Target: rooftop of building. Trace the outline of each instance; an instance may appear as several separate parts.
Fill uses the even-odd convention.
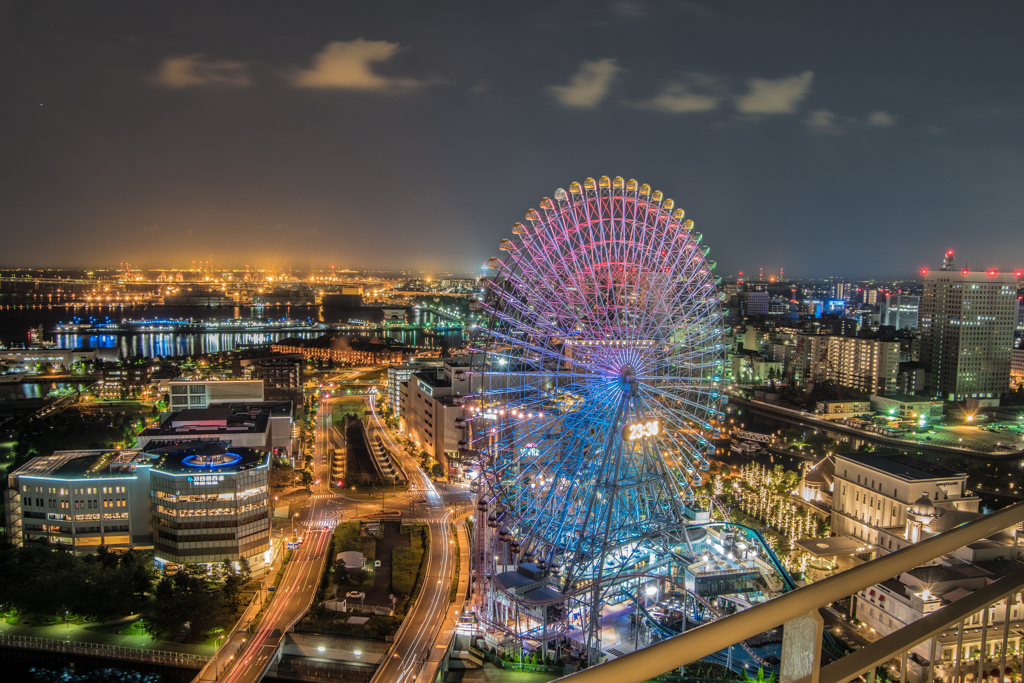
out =
[[[939,479],[948,479],[954,477],[966,477],[966,474],[904,454],[853,453],[849,454],[838,454],[838,458],[856,463],[908,481],[925,481]]]
[[[170,414],[160,426],[148,428],[142,432],[142,436],[151,437],[176,437],[180,436],[240,433],[266,433],[270,418],[291,416],[291,404],[288,400],[275,402],[245,402],[218,404],[204,409],[187,409]]]
[[[231,447],[227,442],[209,441],[189,441],[155,447],[151,446],[147,452],[152,457],[156,458],[153,464],[153,470],[175,474],[224,474],[241,472],[269,465],[269,454],[265,451],[256,449]]]
[[[411,377],[433,388],[450,387],[451,383],[450,379],[445,375],[441,373],[427,372],[417,372]]]
[[[835,460],[830,454],[805,469],[804,476],[806,482],[824,485],[830,485],[834,482],[835,470]]]
[[[879,395],[874,396],[874,398],[878,398],[896,401],[903,403],[931,403],[932,399],[917,396],[909,394],[895,393],[888,393],[883,396]],[[910,364],[908,363],[901,363],[901,366]]]
[[[263,380],[257,380],[233,378],[228,379],[214,378],[209,377],[205,378],[192,376],[179,376],[170,381],[175,382],[187,382],[202,383],[213,382],[217,383],[244,382],[249,383],[256,382],[260,382]]]
[[[69,451],[57,451],[52,455],[33,458],[12,473],[20,477],[35,477],[57,479],[82,480],[131,475],[139,464],[149,465],[153,460],[151,456],[132,450],[121,451],[106,449],[103,450]]]

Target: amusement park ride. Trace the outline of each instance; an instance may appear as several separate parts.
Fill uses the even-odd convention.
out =
[[[787,588],[788,576],[758,533],[733,524],[718,502],[697,496],[723,419],[724,327],[714,266],[692,223],[664,194],[634,180],[601,178],[559,189],[512,227],[513,238],[500,241],[507,257],[488,261],[487,291],[479,305],[489,320],[473,344],[462,449],[479,460],[482,473],[475,528],[475,608],[478,620],[501,641],[522,648],[558,649],[591,664],[602,660],[602,620],[606,610],[632,602],[650,637],[665,636],[665,627],[645,610],[646,595],[675,595],[683,613],[679,628],[706,620]],[[710,576],[733,577],[724,583],[706,580]],[[748,647],[755,666],[765,662]],[[716,509],[724,521],[709,524]]]

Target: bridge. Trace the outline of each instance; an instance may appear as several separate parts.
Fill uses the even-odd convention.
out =
[[[1024,568],[1020,568],[844,657],[822,666],[823,621],[818,610],[867,588],[925,564],[979,540],[1024,522],[1024,501],[982,517],[931,538],[729,616],[626,655],[561,678],[572,683],[639,683],[671,672],[783,624],[784,628],[782,647],[780,683],[845,683],[870,672],[870,682],[874,683],[876,667],[899,659],[901,683],[908,680],[908,655],[911,648],[930,640],[931,656],[922,663],[921,681],[934,681],[937,667],[951,668],[954,683],[969,675],[975,681],[988,677],[986,638],[990,632],[989,615],[992,607],[1004,602],[1007,615],[1024,585]],[[996,628],[992,639],[1000,674],[1007,671],[1007,647],[1010,635],[1010,619],[1003,619],[1001,629]],[[957,648],[951,661],[943,661],[934,638],[952,629],[957,633]],[[979,638],[972,617],[981,613],[981,656],[964,657],[963,636]]]
[[[774,438],[770,435],[740,430],[732,432],[732,435],[737,438],[742,439],[764,443],[772,443]]]

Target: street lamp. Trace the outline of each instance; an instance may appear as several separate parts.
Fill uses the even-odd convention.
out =
[[[299,513],[295,513],[292,517],[292,538],[294,539],[295,534],[294,523],[295,525],[295,520],[299,515]]]

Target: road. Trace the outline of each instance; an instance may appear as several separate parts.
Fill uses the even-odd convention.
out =
[[[319,583],[331,534],[340,513],[327,503],[333,495],[329,489],[330,453],[329,449],[332,405],[330,401],[322,401],[317,415],[315,432],[314,473],[319,483],[314,484],[304,511],[298,513],[303,529],[303,543],[292,555],[270,607],[253,635],[243,640],[241,649],[226,662],[215,662],[214,670],[224,667],[224,672],[218,680],[233,683],[255,683],[262,678],[289,627],[303,615],[311,604]],[[232,637],[242,638],[245,633],[239,633]],[[234,648],[224,647],[223,652],[229,652]]]
[[[334,430],[332,418],[334,399],[326,398],[320,402],[315,429],[314,470],[316,481],[310,494],[293,494],[302,503],[290,507],[289,512],[303,528],[303,544],[293,555],[272,604],[255,634],[242,643],[234,656],[227,655],[235,648],[222,647],[222,651],[230,658],[220,680],[236,683],[254,683],[261,679],[287,630],[309,608],[319,582],[331,529],[344,519],[380,510],[381,503],[374,500],[355,500],[330,489],[330,460]],[[451,525],[459,509],[470,510],[474,499],[467,487],[455,485],[436,486],[396,442],[394,436],[377,415],[375,394],[363,395],[373,414],[367,421],[371,439],[376,432],[397,458],[410,479],[409,491],[385,499],[388,509],[400,509],[405,517],[421,518],[428,526],[431,538],[426,576],[418,598],[405,619],[390,652],[377,669],[370,683],[412,683],[417,680],[447,616],[451,622],[449,595],[458,557],[451,537]],[[225,666],[221,661],[214,669]]]
[[[409,477],[411,485],[422,492],[425,500],[422,516],[428,520],[431,541],[426,576],[419,596],[413,608],[406,617],[387,658],[381,661],[370,683],[403,683],[417,680],[448,612],[452,578],[459,558],[455,555],[450,530],[454,512],[447,504],[441,493],[405,451],[395,443],[390,432],[380,420],[376,412],[375,397],[371,395],[369,401],[373,416],[373,429],[398,458]]]

